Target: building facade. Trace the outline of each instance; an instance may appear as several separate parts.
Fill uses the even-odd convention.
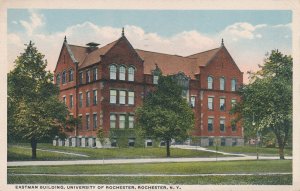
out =
[[[122,35],[118,40],[101,47],[96,43],[88,43],[86,47],[68,44],[66,37],[63,43],[54,73],[55,83],[60,87],[60,99],[67,105],[72,116],[81,119],[81,124],[72,132],[66,132],[70,138],[53,142],[57,145],[91,147],[108,147],[116,144],[109,142],[104,146],[96,139],[97,129],[102,129],[107,134],[112,129],[134,129],[135,121],[135,109],[142,104],[144,98],[148,92],[154,89],[160,75],[174,75],[183,88],[183,96],[190,103],[195,115],[195,125],[191,135],[191,143],[203,146],[215,145],[217,139],[220,145],[243,145],[243,130],[240,122],[233,123],[234,116],[229,114],[230,110],[240,99],[236,91],[243,81],[243,75],[222,42],[220,47],[188,56],[186,57],[142,50],[134,49],[122,31]],[[133,145],[134,139],[128,137],[128,146]],[[144,143],[149,146],[150,139]]]

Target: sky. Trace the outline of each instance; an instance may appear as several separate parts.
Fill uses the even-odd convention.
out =
[[[96,42],[103,46],[121,37],[121,31],[123,26],[125,29],[125,35],[134,48],[177,55],[186,56],[211,49],[219,47],[223,37],[225,46],[228,50],[238,66],[244,74],[244,83],[248,82],[247,71],[257,71],[259,63],[262,64],[267,52],[277,49],[283,53],[290,55],[292,51],[292,33],[291,28],[292,16],[292,12],[287,10],[257,10],[253,11],[223,10],[111,10],[91,9],[87,10],[63,9],[8,9],[7,16],[7,38],[9,70],[13,69],[14,65],[14,60],[26,49],[24,44],[28,44],[30,40],[34,42],[40,52],[45,55],[48,62],[48,70],[53,71],[55,67],[65,35],[69,44],[84,45],[90,42]]]

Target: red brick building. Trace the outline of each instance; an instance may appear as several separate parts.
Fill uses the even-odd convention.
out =
[[[222,39],[221,46],[217,48],[185,57],[180,56],[134,49],[122,31],[122,36],[114,42],[98,48],[98,43],[88,43],[86,47],[67,44],[66,37],[63,43],[54,73],[56,83],[60,88],[60,97],[69,108],[72,116],[81,118],[82,122],[76,131],[68,133],[70,137],[64,142],[60,140],[60,144],[68,146],[101,147],[100,143],[96,138],[97,129],[102,128],[107,132],[112,128],[134,128],[134,117],[135,109],[142,104],[144,96],[154,87],[157,82],[159,74],[166,75],[174,75],[183,87],[183,95],[191,105],[195,114],[195,126],[191,136],[202,146],[214,145],[216,136],[220,138],[221,145],[243,145],[243,130],[240,123],[234,124],[231,119],[235,118],[228,113],[231,108],[240,99],[236,92],[238,86],[242,83],[243,75],[225,47]]]

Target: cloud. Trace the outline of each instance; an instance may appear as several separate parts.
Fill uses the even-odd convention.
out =
[[[29,10],[30,16],[30,21],[21,20],[19,21],[22,26],[24,27],[28,35],[32,35],[34,31],[40,27],[41,27],[45,24],[44,20],[44,16],[43,15],[31,10],[30,12]]]

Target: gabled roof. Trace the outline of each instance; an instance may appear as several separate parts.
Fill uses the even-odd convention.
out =
[[[192,58],[196,59],[197,66],[206,66],[209,62],[217,53],[222,47],[217,48],[213,49],[203,52],[202,52],[188,56],[186,57],[188,58]]]
[[[136,49],[136,51],[140,57],[144,60],[144,73],[147,74],[152,74],[152,71],[155,69],[156,65],[160,68],[164,75],[169,75],[176,74],[179,72],[183,72],[188,76],[193,79],[196,71],[195,64],[196,59],[183,57],[182,56],[174,55],[167,54],[154,52]]]

